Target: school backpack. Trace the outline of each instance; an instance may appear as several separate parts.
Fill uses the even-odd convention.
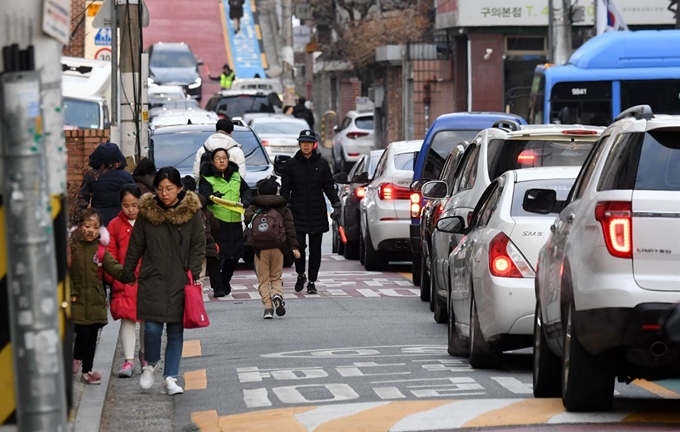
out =
[[[286,240],[286,236],[285,229],[283,225],[283,216],[274,208],[258,208],[249,224],[247,226],[246,231],[247,243],[258,250],[275,249],[283,246]]]

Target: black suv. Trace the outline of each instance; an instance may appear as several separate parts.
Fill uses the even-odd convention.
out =
[[[243,89],[239,90],[222,90],[211,98],[207,103],[205,109],[209,111],[214,111],[222,118],[228,116],[229,118],[240,117],[247,113],[272,113],[281,112],[280,108],[280,99],[276,93],[267,94],[261,90],[251,89]]]

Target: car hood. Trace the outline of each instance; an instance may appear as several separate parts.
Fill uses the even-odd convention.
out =
[[[195,68],[174,68],[152,67],[150,69],[150,75],[156,84],[189,84],[194,82],[199,76]]]
[[[246,165],[246,174],[245,178],[246,182],[251,189],[255,189],[255,186],[258,181],[267,177],[273,174],[273,164],[258,166],[254,166]]]

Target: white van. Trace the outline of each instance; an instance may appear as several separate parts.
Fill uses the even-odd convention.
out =
[[[62,57],[62,87],[64,122],[64,129],[106,129],[110,126],[109,115],[109,106],[111,106],[111,62],[71,57]]]
[[[232,84],[230,90],[241,90],[245,89],[260,90],[267,94],[274,92],[279,95],[282,95],[283,91],[283,87],[281,81],[277,79],[265,78],[237,78]]]

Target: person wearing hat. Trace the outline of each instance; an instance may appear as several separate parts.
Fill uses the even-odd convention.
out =
[[[214,81],[220,81],[220,86],[222,90],[227,90],[231,89],[232,84],[236,77],[235,72],[230,68],[229,64],[225,63],[221,74],[219,77],[214,77],[209,75],[209,78]]]
[[[299,292],[303,290],[305,282],[309,281],[307,287],[307,294],[316,294],[317,290],[315,286],[321,262],[321,248],[323,233],[329,231],[327,210],[324,193],[334,208],[331,218],[336,219],[340,216],[340,202],[336,192],[330,168],[326,160],[322,158],[317,150],[318,144],[316,134],[311,130],[302,130],[298,138],[298,142],[300,149],[291,159],[287,160],[282,169],[280,195],[288,201],[293,215],[300,255],[295,261],[295,267],[298,275],[294,291]],[[306,261],[304,253],[309,247],[309,272],[307,277],[305,271]]]

